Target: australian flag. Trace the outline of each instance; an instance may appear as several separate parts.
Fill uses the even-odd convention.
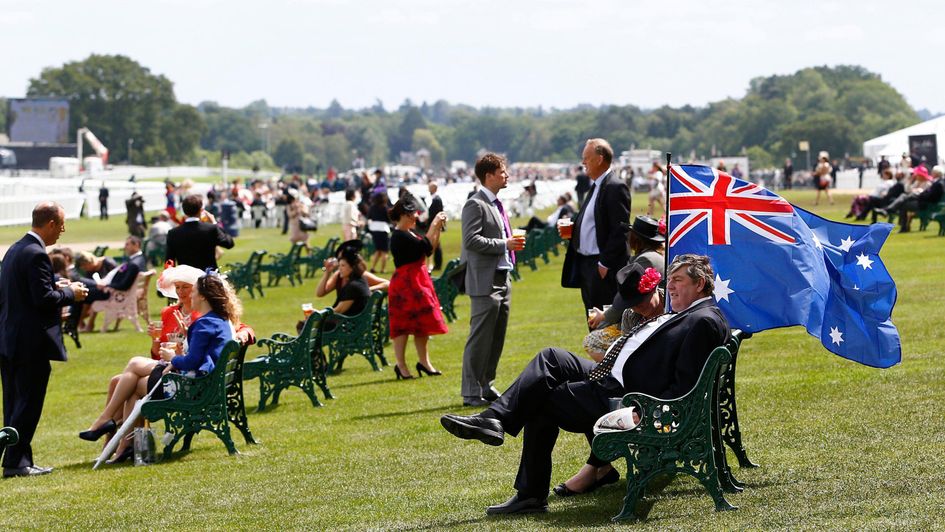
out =
[[[879,257],[880,250],[892,228],[890,224],[853,225],[829,221],[793,205],[767,189],[704,166],[684,165],[671,167],[668,247],[670,258],[680,254],[693,253],[709,256],[716,274],[714,296],[732,327],[751,332],[801,324],[830,351],[845,358],[873,367],[889,367],[901,361],[900,335],[890,319],[897,295],[895,284]]]

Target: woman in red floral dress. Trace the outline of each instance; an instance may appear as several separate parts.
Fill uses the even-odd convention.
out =
[[[446,218],[445,213],[440,213],[430,221],[430,227],[425,236],[414,231],[419,215],[419,208],[414,198],[408,194],[399,200],[389,212],[390,218],[396,225],[390,239],[390,247],[396,268],[389,287],[389,311],[390,335],[394,346],[396,365],[394,369],[397,379],[413,379],[405,361],[405,352],[408,336],[413,335],[419,361],[415,366],[419,375],[442,375],[429,362],[427,346],[430,335],[444,334],[448,331],[441,312],[439,302],[432,281],[426,268],[426,259],[438,245],[441,231]]]

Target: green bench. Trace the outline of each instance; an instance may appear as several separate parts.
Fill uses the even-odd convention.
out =
[[[141,248],[144,253],[148,263],[154,266],[162,266],[166,259],[166,240],[164,244],[155,242],[151,239],[145,238],[142,242],[142,246]]]
[[[377,360],[379,360],[382,366],[390,366],[384,354],[384,346],[390,344],[390,333],[387,292],[385,291],[375,291],[374,293],[380,292],[381,296],[373,297],[371,301],[375,304],[373,311],[372,318],[372,338],[374,346],[374,354]]]
[[[293,287],[297,282],[302,285],[302,279],[300,267],[301,250],[306,247],[304,243],[293,243],[288,253],[278,253],[270,256],[271,263],[260,266],[260,271],[264,271],[268,273],[268,277],[267,286],[278,286],[280,281],[284,276],[288,278]]]
[[[246,263],[229,263],[224,266],[228,269],[227,277],[237,293],[244,288],[247,290],[251,298],[255,299],[254,291],[258,291],[260,297],[264,296],[261,278],[261,270],[263,257],[268,253],[264,250],[257,250],[252,252]]]
[[[108,246],[99,245],[93,250],[92,254],[97,257],[103,257],[107,251],[108,250]]]
[[[333,256],[336,247],[339,241],[338,237],[333,237],[327,241],[325,246],[321,248],[317,247],[310,247],[309,254],[302,259],[306,266],[305,277],[310,278],[314,277],[323,267],[324,261]]]
[[[939,226],[938,236],[945,236],[945,209],[944,211],[933,215],[932,218],[934,221],[938,222]]]
[[[258,378],[260,382],[260,398],[257,411],[263,411],[269,398],[273,406],[278,405],[281,392],[291,386],[298,387],[306,393],[314,406],[322,406],[315,393],[315,384],[319,387],[327,399],[334,399],[327,385],[327,364],[321,343],[322,326],[327,318],[333,316],[333,311],[329,308],[321,311],[315,311],[306,320],[298,336],[293,336],[283,333],[277,333],[268,339],[262,339],[256,344],[268,352],[244,364],[244,381]]]
[[[456,320],[457,316],[455,310],[455,300],[459,294],[459,290],[451,280],[453,273],[457,268],[460,262],[460,258],[454,258],[446,264],[440,276],[433,279],[434,288],[437,295],[444,318],[450,323]]]
[[[693,389],[682,397],[666,400],[639,393],[629,393],[622,398],[622,407],[634,407],[640,415],[640,424],[626,431],[604,432],[596,435],[592,444],[592,452],[600,459],[611,461],[624,456],[627,462],[627,491],[621,511],[613,520],[645,518],[649,510],[643,498],[647,486],[652,481],[670,478],[679,473],[685,473],[698,479],[712,497],[717,511],[737,509],[725,499],[723,491],[737,491],[741,489],[731,485],[721,472],[728,470],[720,430],[719,388],[733,357],[727,346],[719,346],[711,352]]]
[[[374,332],[376,324],[374,318],[376,310],[380,309],[387,293],[380,291],[374,291],[369,301],[361,313],[355,316],[347,316],[339,314],[334,314],[328,319],[323,327],[322,338],[322,345],[328,349],[328,368],[333,373],[340,372],[345,359],[350,356],[361,355],[367,359],[374,371],[380,371],[377,361],[378,350]]]
[[[162,379],[165,389],[171,388],[175,390],[170,398],[148,401],[142,405],[142,416],[153,423],[163,419],[166,431],[174,436],[164,447],[164,458],[169,458],[176,443],[183,438],[182,451],[187,451],[195,434],[203,430],[210,430],[222,441],[230,454],[237,454],[236,448],[230,434],[230,425],[234,425],[242,434],[247,444],[257,444],[249,429],[244,405],[242,372],[246,346],[241,347],[239,343],[232,340],[226,344],[214,369],[210,374],[195,379],[174,373],[168,373]]]
[[[4,427],[0,429],[0,452],[6,447],[11,445],[15,445],[19,441],[19,437],[18,433],[16,429],[12,427]]]

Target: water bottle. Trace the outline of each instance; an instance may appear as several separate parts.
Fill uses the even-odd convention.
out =
[[[150,465],[156,461],[156,448],[154,431],[149,428],[135,428],[133,440],[134,450],[134,466]]]

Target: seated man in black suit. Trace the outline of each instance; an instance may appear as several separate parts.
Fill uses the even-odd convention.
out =
[[[217,269],[216,252],[217,246],[229,249],[234,247],[234,239],[217,225],[214,216],[204,210],[203,197],[197,193],[184,198],[182,202],[182,208],[186,217],[184,223],[168,232],[167,238],[166,259],[174,261],[176,265],[188,265],[204,271],[209,268]]]
[[[100,276],[97,280],[85,278],[79,279],[88,287],[89,293],[84,303],[88,305],[96,301],[108,300],[113,292],[125,292],[133,287],[139,273],[147,269],[144,256],[141,250],[142,242],[141,238],[132,235],[127,237],[124,246],[126,261],[116,268],[107,272],[104,278]],[[76,304],[71,310],[70,316],[79,316],[81,312],[81,304]],[[86,333],[94,329],[94,315],[83,329]]]
[[[585,434],[589,441],[593,438],[593,426],[597,419],[611,410],[611,398],[621,397],[629,392],[640,392],[663,398],[674,398],[684,395],[694,386],[711,350],[728,340],[730,333],[728,324],[713,300],[714,274],[707,257],[695,255],[680,255],[671,264],[667,292],[671,298],[673,313],[646,320],[615,342],[599,364],[558,348],[547,348],[538,353],[507,391],[482,413],[472,416],[443,415],[440,422],[451,434],[464,439],[476,439],[490,445],[502,445],[505,432],[516,435],[524,428],[522,457],[515,484],[517,493],[505,503],[488,507],[487,514],[515,514],[547,511],[547,500],[552,468],[551,455],[560,429]],[[627,296],[640,289],[633,281],[639,282],[641,273],[625,277],[620,286]],[[606,464],[592,455],[587,464],[596,467]]]

